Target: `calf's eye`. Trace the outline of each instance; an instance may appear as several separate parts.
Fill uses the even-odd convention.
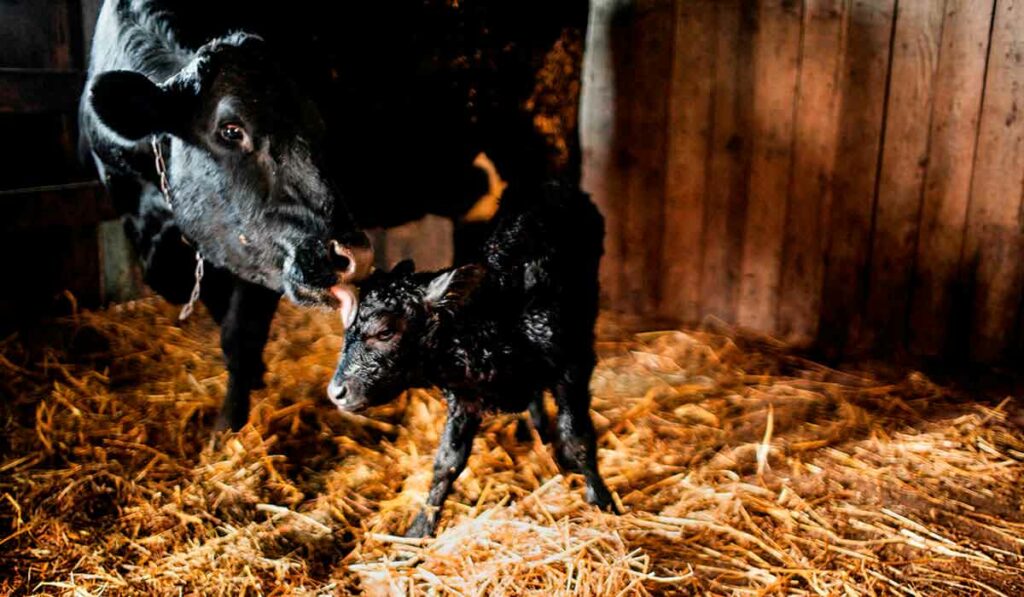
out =
[[[383,330],[375,334],[374,338],[379,341],[384,342],[391,340],[394,337],[395,333],[393,330]]]
[[[222,139],[230,143],[237,144],[245,140],[246,136],[245,130],[242,126],[232,123],[221,126],[219,133]]]

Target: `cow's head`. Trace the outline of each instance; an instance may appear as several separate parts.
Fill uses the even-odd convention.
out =
[[[175,219],[188,239],[198,246],[205,258],[253,282],[282,291],[299,304],[333,304],[331,288],[363,278],[372,266],[372,253],[369,242],[338,199],[324,161],[325,126],[314,103],[271,56],[264,40],[248,34],[233,34],[205,44],[182,70],[159,84],[137,72],[111,71],[96,76],[90,88],[90,104],[103,125],[127,140],[144,140],[155,135],[171,138],[167,165]]]
[[[392,400],[406,388],[430,384],[432,365],[449,346],[443,337],[457,333],[454,324],[462,307],[471,300],[484,277],[484,270],[478,265],[467,265],[441,272],[413,273],[413,262],[406,261],[399,264],[390,272],[377,271],[360,288],[363,294],[356,313],[346,310],[342,299],[342,317],[347,319],[344,349],[328,390],[328,397],[342,410],[353,411]]]

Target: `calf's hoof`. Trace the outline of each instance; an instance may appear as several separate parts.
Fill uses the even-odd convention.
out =
[[[215,432],[226,431],[228,430],[238,432],[248,421],[249,415],[248,408],[243,409],[235,407],[225,401],[218,415],[215,424]]]
[[[585,499],[590,504],[596,506],[602,510],[618,515],[622,514],[613,497],[607,488],[603,483],[599,485],[588,485],[586,489]]]
[[[424,538],[432,536],[436,529],[437,522],[435,517],[429,516],[426,511],[421,511],[405,533],[405,537],[410,538]]]

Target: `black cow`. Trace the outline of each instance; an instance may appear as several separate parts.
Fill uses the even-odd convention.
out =
[[[552,390],[558,407],[555,441],[557,459],[563,469],[585,475],[587,501],[613,511],[615,504],[597,469],[595,433],[589,412],[589,382],[595,365],[594,328],[598,310],[598,265],[602,253],[603,219],[587,196],[574,187],[552,184],[537,194],[532,188],[526,196],[510,185],[496,218],[497,228],[486,243],[482,261],[438,272],[414,273],[408,261],[388,273],[377,271],[360,285],[364,297],[346,333],[344,351],[328,393],[341,410],[357,410],[391,400],[408,387],[438,386],[445,392],[449,415],[434,466],[434,477],[425,509],[408,529],[410,537],[432,534],[453,483],[465,466],[484,410],[517,412],[528,408],[542,438],[549,438],[542,391]]]
[[[487,176],[471,164],[478,152],[486,152],[505,179],[523,189],[537,189],[554,176],[578,181],[580,160],[575,117],[579,86],[579,59],[587,13],[587,0],[415,0],[338,3],[297,0],[287,3],[234,0],[106,0],[100,12],[90,64],[90,78],[80,111],[83,147],[93,158],[144,264],[147,283],[170,300],[185,301],[192,286],[196,250],[206,259],[201,298],[222,328],[222,345],[230,375],[229,388],[217,425],[236,429],[247,421],[249,394],[263,379],[262,349],[281,293],[300,304],[336,306],[348,285],[368,273],[372,254],[362,228],[393,225],[433,213],[458,218],[487,190]],[[172,205],[161,196],[151,140],[166,158]]]

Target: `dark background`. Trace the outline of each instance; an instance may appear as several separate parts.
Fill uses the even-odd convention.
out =
[[[86,55],[100,0],[0,0],[0,225],[0,327],[23,323],[44,313],[65,312],[73,305],[65,290],[81,305],[92,306],[134,295],[138,289],[118,222],[106,222],[115,216],[101,187],[94,179],[94,173],[79,161],[77,146],[77,103],[85,79]]]

